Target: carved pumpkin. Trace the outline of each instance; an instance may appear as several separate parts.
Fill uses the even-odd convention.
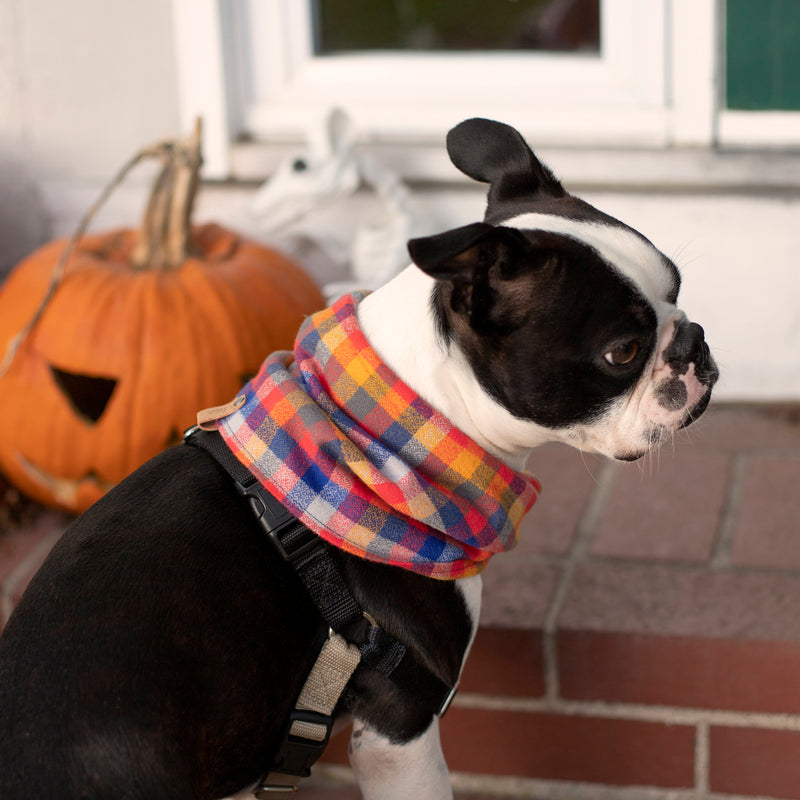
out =
[[[34,322],[0,379],[0,471],[32,498],[76,512],[83,510],[140,464],[180,438],[182,431],[194,423],[197,410],[228,401],[271,351],[290,348],[302,318],[325,304],[317,286],[300,268],[281,255],[214,224],[189,228],[188,220],[199,163],[199,130],[189,144],[197,150],[188,180],[186,151],[161,173],[141,231],[121,230],[81,238],[71,253],[55,290],[41,309],[54,268],[66,251],[67,241],[50,242],[18,265],[0,291],[0,350],[34,318]],[[182,150],[169,143],[170,159]]]

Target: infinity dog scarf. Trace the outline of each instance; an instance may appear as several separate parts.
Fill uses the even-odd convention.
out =
[[[361,331],[355,311],[360,295],[346,295],[331,307],[308,318],[298,332],[293,354],[285,350],[270,355],[233,405],[239,408],[216,423],[228,446],[253,475],[303,523],[333,545],[359,557],[405,568],[437,579],[453,579],[479,573],[491,556],[516,545],[518,524],[535,501],[541,486],[532,476],[512,470],[465,435],[398,378],[380,359]]]

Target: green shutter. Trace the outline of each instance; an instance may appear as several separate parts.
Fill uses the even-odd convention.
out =
[[[727,0],[726,97],[728,108],[746,110],[800,110],[800,0]]]

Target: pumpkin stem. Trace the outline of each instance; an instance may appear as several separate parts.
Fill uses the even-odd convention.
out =
[[[193,134],[182,141],[167,140],[144,148],[129,159],[103,190],[81,219],[75,231],[67,243],[54,267],[44,296],[28,322],[7,344],[0,366],[0,379],[7,373],[18,351],[41,317],[62,280],[67,264],[79,241],[85,233],[91,221],[113,191],[136,165],[147,158],[159,158],[166,164],[156,180],[146,212],[139,244],[134,255],[135,264],[144,269],[156,263],[160,269],[177,267],[185,257],[188,246],[191,213],[198,184],[201,161],[202,119],[198,119]],[[150,244],[143,245],[142,240],[157,242],[160,249],[157,258],[150,258]],[[166,185],[174,187],[171,192],[167,192]]]
[[[138,242],[132,254],[133,263],[140,269],[166,270],[178,268],[186,258],[189,247],[190,229],[190,218],[199,182],[199,171],[202,161],[201,151],[202,141],[202,121],[198,119],[192,134],[184,139],[168,143],[163,148],[160,154],[163,164],[153,186],[140,229]]]

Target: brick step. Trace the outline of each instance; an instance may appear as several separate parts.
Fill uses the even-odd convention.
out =
[[[444,747],[459,798],[478,800],[512,796],[545,800],[720,800],[726,797],[800,800],[800,503],[800,416],[796,409],[718,407],[651,460],[630,466],[604,462],[558,447],[539,448],[528,465],[543,482],[544,492],[522,527],[518,549],[493,561],[484,574],[482,624],[456,702],[442,723]],[[28,530],[0,535],[0,625],[58,535],[59,515],[45,514]],[[303,789],[301,797],[348,800],[357,796],[346,768],[346,734],[333,741],[323,763]]]
[[[489,787],[498,782],[515,796],[567,800],[571,797],[692,798],[730,794],[755,797],[800,798],[800,715],[800,644],[756,641],[745,643],[719,639],[618,635],[593,652],[585,643],[596,638],[591,634],[571,632],[555,644],[555,665],[544,652],[550,648],[541,632],[481,628],[464,674],[459,697],[441,724],[444,751],[456,784]],[[346,734],[335,739],[325,756],[326,764],[346,766]],[[692,664],[708,673],[697,680]],[[708,677],[717,676],[719,687]]]

